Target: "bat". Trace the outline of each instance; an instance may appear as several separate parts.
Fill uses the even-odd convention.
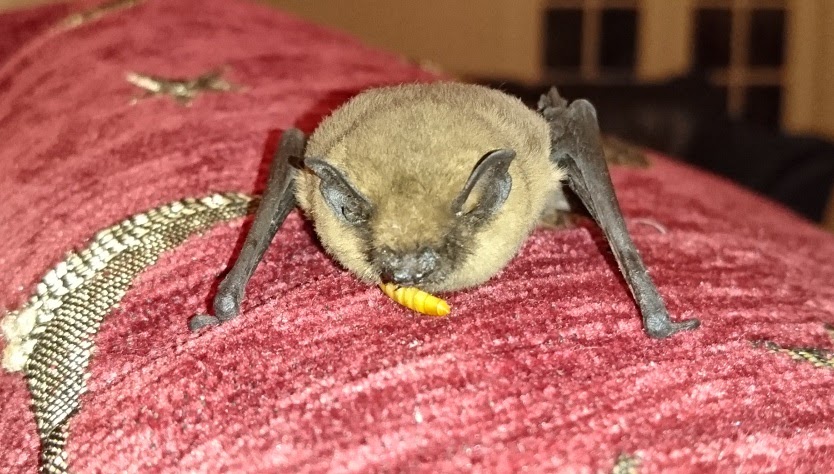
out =
[[[269,171],[267,186],[239,256],[220,284],[213,302],[214,315],[197,314],[188,323],[193,331],[237,317],[248,281],[287,214],[297,206],[311,219],[322,246],[337,262],[367,283],[415,287],[430,293],[460,290],[482,284],[508,263],[545,214],[571,211],[569,203],[578,199],[603,232],[642,316],[644,331],[655,339],[698,327],[698,319],[673,322],[626,228],[603,155],[602,142],[595,109],[587,100],[565,101],[554,87],[542,96],[535,111],[516,98],[497,90],[478,85],[442,82],[427,84],[408,84],[370,89],[355,96],[326,117],[308,138],[297,128],[284,131]]]

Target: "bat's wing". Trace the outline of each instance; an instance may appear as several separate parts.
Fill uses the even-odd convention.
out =
[[[568,105],[553,87],[539,102],[539,110],[551,125],[552,152],[551,159],[567,172],[567,184],[580,199],[603,232],[610,245],[620,269],[642,314],[644,328],[651,337],[663,338],[683,330],[693,329],[699,326],[699,320],[693,319],[677,322],[671,321],[667,310],[626,228],[613,187],[604,157],[601,138],[595,110],[587,100],[577,100]]]
[[[293,128],[284,132],[272,163],[266,189],[256,212],[252,226],[246,237],[243,248],[232,268],[221,283],[213,303],[214,315],[196,315],[189,322],[190,330],[195,331],[209,325],[215,325],[237,316],[247,283],[277,231],[291,210],[295,207],[294,182],[295,169],[290,162],[291,158],[303,156],[306,140],[303,132]]]

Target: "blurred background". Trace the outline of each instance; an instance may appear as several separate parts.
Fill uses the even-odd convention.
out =
[[[834,0],[419,0],[260,0],[320,24],[346,31],[370,44],[401,54],[424,67],[438,70],[456,78],[500,87],[532,104],[552,83],[568,98],[589,97],[598,108],[603,132],[652,148],[724,176],[780,202],[812,220],[834,230],[834,97],[828,84],[834,84]],[[0,11],[45,3],[50,0],[0,0]]]

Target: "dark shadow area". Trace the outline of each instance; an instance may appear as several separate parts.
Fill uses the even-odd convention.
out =
[[[834,180],[834,144],[818,138],[792,135],[745,120],[732,119],[726,115],[726,91],[710,85],[702,75],[693,75],[655,84],[605,85],[574,85],[559,87],[560,93],[568,99],[587,98],[595,105],[603,132],[655,150],[730,179],[746,187],[781,203],[809,219],[818,222],[822,220]],[[550,85],[527,87],[514,83],[482,81],[487,84],[517,96],[533,107],[540,96]]]

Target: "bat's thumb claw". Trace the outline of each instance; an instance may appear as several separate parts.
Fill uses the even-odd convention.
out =
[[[551,131],[551,141],[555,143],[566,133],[569,117],[568,101],[561,97],[556,88],[552,87],[549,92],[541,96],[538,103],[538,111],[549,123]]]
[[[546,115],[559,113],[568,107],[568,101],[563,98],[555,87],[551,87],[547,94],[543,94],[539,99],[538,108],[540,112]]]
[[[241,301],[243,297],[243,292],[238,291],[231,287],[223,287],[222,285],[214,301],[214,315],[202,314],[198,314],[192,317],[189,321],[189,327],[192,332],[198,331],[207,326],[214,326],[231,319],[238,315]]]
[[[188,324],[191,332],[196,332],[208,326],[212,326],[219,325],[220,321],[217,317],[206,314],[197,314],[190,319]]]
[[[538,102],[538,109],[540,112],[544,112],[548,109],[563,109],[567,107],[567,102],[559,93],[556,87],[552,87],[549,91],[541,96]]]
[[[658,339],[669,337],[679,332],[696,329],[700,326],[700,320],[696,319],[690,319],[677,322],[673,322],[669,320],[668,315],[662,318],[648,318],[645,322],[645,327],[647,332],[650,337]]]

